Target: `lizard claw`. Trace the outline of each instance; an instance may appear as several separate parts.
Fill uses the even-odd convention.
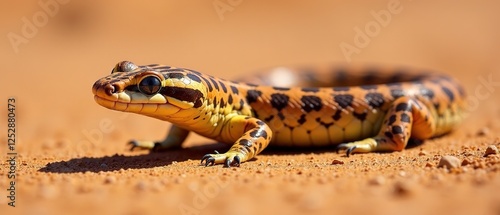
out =
[[[126,144],[131,146],[130,147],[129,151],[132,151],[136,148],[140,147],[140,145],[138,141],[136,140],[132,140],[130,141]]]
[[[240,156],[236,155],[229,155],[227,153],[223,154],[207,154],[202,157],[201,161],[201,165],[208,166],[212,166],[216,164],[223,164],[225,168],[226,167],[239,167],[241,163],[241,159]]]
[[[225,160],[224,167],[232,167],[230,166],[239,167],[241,162],[241,161],[239,157],[240,156],[235,156],[234,159],[228,158]]]
[[[339,151],[340,150],[346,150],[346,156],[348,157],[356,151],[354,150],[358,147],[355,145],[353,146],[345,143],[343,144],[341,144],[337,145],[336,150],[337,154]]]
[[[134,139],[130,141],[127,144],[131,146],[129,150],[132,151],[136,149],[145,149],[153,151],[160,151],[161,147],[160,143],[156,142],[148,141],[142,141],[134,140]]]
[[[205,165],[206,166],[206,167],[210,165],[211,166],[215,165],[215,158],[210,155],[211,154],[207,154],[203,156],[201,160],[201,165]],[[205,161],[205,164],[204,163]]]

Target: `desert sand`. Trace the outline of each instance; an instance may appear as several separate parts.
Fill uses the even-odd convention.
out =
[[[500,147],[500,68],[499,64],[500,48],[499,4],[495,1],[394,1],[388,0],[366,1],[320,1],[316,2],[288,1],[185,1],[156,0],[145,2],[60,0],[6,1],[0,9],[2,75],[0,97],[0,144],[0,214],[127,214],[407,214],[500,214],[500,154],[484,155],[488,146]],[[158,63],[189,68],[219,77],[234,79],[263,68],[284,65],[309,65],[343,62],[407,65],[433,69],[452,75],[464,84],[472,104],[467,118],[452,134],[426,141],[421,145],[400,152],[360,154],[348,157],[331,149],[311,150],[276,149],[266,150],[254,160],[243,164],[238,168],[224,168],[220,165],[209,167],[200,166],[200,158],[207,153],[227,150],[229,146],[192,134],[181,149],[158,153],[143,151],[130,151],[126,143],[132,139],[162,139],[170,124],[142,116],[105,109],[94,102],[91,88],[94,81],[108,74],[116,63],[128,59],[138,64]],[[16,142],[12,151],[8,147],[8,100],[15,98]],[[457,168],[437,167],[442,156],[454,156],[460,160]],[[16,152],[15,165],[9,165],[10,152]],[[9,179],[12,167],[15,173],[15,180]],[[364,39],[359,36],[359,32],[368,35]]]

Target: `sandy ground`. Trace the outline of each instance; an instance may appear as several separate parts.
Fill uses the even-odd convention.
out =
[[[0,9],[2,76],[1,80],[0,151],[2,162],[0,169],[0,214],[276,214],[500,214],[500,155],[483,156],[488,146],[493,145],[500,148],[499,65],[500,48],[499,7],[498,1],[388,1],[272,1],[185,1],[153,0],[142,4],[117,0],[101,1],[70,0],[51,5],[46,13],[39,3],[56,1],[41,0],[37,1],[3,1]],[[400,152],[360,154],[348,158],[331,150],[267,150],[256,159],[237,168],[207,167],[198,166],[202,154],[216,150],[223,151],[229,147],[195,135],[190,136],[183,149],[162,153],[130,152],[125,143],[131,139],[161,139],[170,124],[145,117],[108,110],[97,105],[93,100],[91,86],[95,80],[108,74],[116,62],[127,59],[140,64],[159,63],[191,68],[213,75],[231,79],[261,68],[283,65],[308,65],[341,61],[387,63],[433,68],[451,74],[463,82],[474,106],[466,122],[450,135],[427,141],[423,145]],[[9,206],[10,187],[7,139],[7,100],[14,96],[16,108],[15,208]],[[451,170],[436,167],[443,155],[453,155],[460,159],[462,166]],[[355,43],[357,28],[364,32],[366,25],[371,33],[367,41]],[[356,52],[344,54],[340,44],[357,46]],[[391,14],[383,19],[373,14]],[[336,159],[343,164],[331,164]],[[29,26],[34,18],[34,28]]]

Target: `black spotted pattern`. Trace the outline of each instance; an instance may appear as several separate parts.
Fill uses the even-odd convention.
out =
[[[366,119],[367,113],[359,113],[353,112],[353,116],[360,120],[360,121],[364,121]]]
[[[445,94],[446,94],[450,101],[451,102],[453,102],[455,98],[454,94],[451,90],[446,87],[443,86],[442,89]]]
[[[396,115],[391,115],[389,118],[388,124],[391,125],[395,123],[396,119]]]
[[[215,108],[218,104],[218,101],[216,96],[214,96],[213,100],[213,104]]]
[[[384,105],[385,101],[385,99],[383,95],[381,93],[371,92],[372,93],[367,93],[365,96],[365,100],[370,106],[374,108],[378,108]]]
[[[256,101],[257,101],[257,100],[262,94],[262,92],[257,90],[248,90],[246,98],[248,102],[248,103],[252,103]]]
[[[411,120],[410,119],[409,115],[405,113],[404,113],[402,114],[401,115],[401,121],[403,122],[410,123]]]
[[[267,132],[263,129],[256,129],[249,133],[249,134],[251,137],[256,138],[263,137],[261,138],[267,139]]]
[[[398,88],[396,89],[391,89],[391,93],[392,97],[397,98],[404,96],[405,96],[405,94],[404,90]]]
[[[275,93],[271,95],[271,103],[272,107],[273,107],[279,111],[280,111],[288,105],[289,100],[289,96],[288,96],[284,94],[279,93]]]
[[[311,112],[313,110],[317,111],[321,110],[322,106],[322,99],[316,96],[302,96],[301,100],[302,104],[302,109],[307,112]]]
[[[213,87],[209,80],[205,78],[202,76],[200,77],[205,81],[206,85],[208,88],[209,92],[212,92],[213,91]]]
[[[299,120],[296,121],[300,124],[302,124],[306,122],[306,115],[304,114],[302,114],[299,119]]]
[[[187,77],[196,82],[201,83],[201,78],[197,75],[188,73],[187,76]]]
[[[319,88],[311,87],[305,87],[300,89],[302,90],[300,91],[307,92],[319,92]]]
[[[239,91],[238,90],[235,86],[231,85],[230,87],[232,92],[237,95],[239,94]]]
[[[251,147],[252,145],[252,144],[249,140],[245,139],[240,139],[239,144],[240,145],[244,147]]]
[[[409,111],[411,110],[411,106],[409,104],[405,103],[401,103],[397,105],[395,110],[398,111]]]
[[[332,122],[330,123],[326,123],[322,121],[321,120],[320,118],[316,118],[316,121],[319,123],[323,126],[327,128],[328,128],[335,123]]]
[[[339,94],[341,95],[335,95],[334,97],[334,101],[342,108],[347,108],[347,107],[351,106],[352,103],[354,98],[353,95],[343,94]]]
[[[402,130],[401,126],[392,126],[392,133],[395,134],[403,134],[403,128]]]
[[[270,116],[264,119],[264,120],[268,122],[272,120],[274,117],[274,115],[270,115]]]
[[[176,79],[180,79],[184,77],[184,74],[180,73],[175,73],[169,72],[167,73],[163,73],[165,79],[170,79],[168,78]]]
[[[221,81],[219,81],[220,86],[225,94],[226,92],[227,94],[227,88],[223,82]]]
[[[273,87],[274,90],[281,91],[286,91],[290,89],[291,88],[282,87],[278,87],[277,86]]]
[[[239,103],[240,106],[239,106],[238,110],[242,110],[244,106],[244,102],[242,98]]]
[[[341,117],[341,113],[342,111],[341,110],[337,110],[336,113],[331,117],[336,121],[338,121]]]
[[[283,113],[280,112],[276,115],[281,119],[279,120],[284,120],[285,119],[285,115],[284,117]]]
[[[215,89],[218,90],[219,90],[219,87],[217,82],[214,78],[210,77],[209,79],[212,83]]]
[[[224,98],[221,98],[220,103],[219,104],[220,108],[225,108],[226,106],[226,102],[225,104]]]
[[[384,135],[390,139],[391,139],[393,138],[393,134],[392,133],[387,131],[387,132],[384,133]]]
[[[435,95],[433,90],[432,90],[428,88],[423,87],[421,88],[420,89],[420,94],[427,97],[431,99],[434,98]]]

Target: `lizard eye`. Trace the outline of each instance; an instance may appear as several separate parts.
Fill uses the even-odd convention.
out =
[[[151,95],[155,94],[159,92],[161,88],[161,80],[156,76],[152,75],[144,77],[140,82],[139,82],[137,86],[140,92],[145,94],[147,95]]]

